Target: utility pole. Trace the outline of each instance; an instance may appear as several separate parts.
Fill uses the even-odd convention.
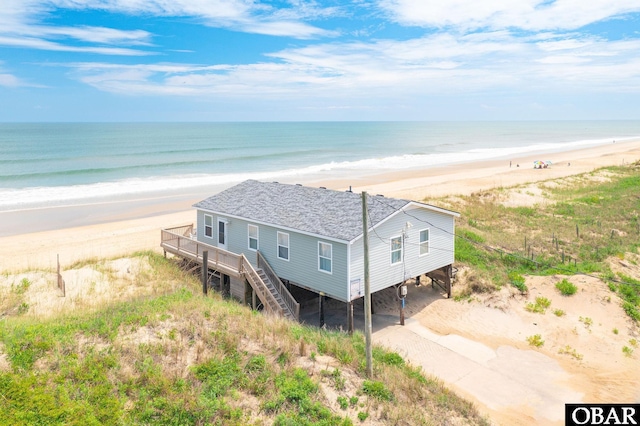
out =
[[[366,364],[366,374],[370,379],[373,375],[372,360],[372,337],[371,298],[369,272],[369,248],[368,225],[367,194],[366,191],[362,193],[362,211],[363,231],[364,265],[364,305],[365,327]]]

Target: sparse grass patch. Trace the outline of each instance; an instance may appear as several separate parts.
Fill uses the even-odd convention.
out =
[[[551,301],[547,298],[543,297],[536,297],[535,303],[526,303],[525,309],[530,312],[544,314],[549,306],[551,305]]]
[[[25,277],[24,279],[23,277],[19,284],[16,285],[13,289],[13,291],[17,294],[23,294],[28,290],[32,283],[29,279]]]
[[[372,380],[365,380],[362,386],[363,393],[382,401],[393,401],[394,397],[393,393],[388,389],[383,382]]]
[[[525,279],[520,273],[514,271],[510,272],[509,272],[508,276],[509,282],[523,294],[527,294],[528,293],[528,289],[525,283]]]
[[[561,309],[556,309],[552,312],[558,317],[561,317],[565,315],[565,311]]]
[[[331,371],[327,370],[321,370],[321,375],[329,378],[332,380],[334,388],[337,390],[345,390],[345,379],[342,377],[341,372],[337,367]]]
[[[579,321],[583,323],[587,329],[591,332],[591,327],[593,324],[593,320],[589,317],[584,317],[580,316],[579,319]]]
[[[577,360],[582,360],[584,355],[577,353],[577,351],[567,344],[564,348],[562,348],[557,352],[560,354],[567,354],[573,357],[573,358]]]
[[[557,283],[555,285],[562,295],[567,296],[574,295],[577,291],[577,287],[572,283],[565,278],[561,281]]]
[[[539,333],[534,335],[530,336],[526,339],[531,346],[540,347],[544,345],[544,341]]]
[[[631,348],[627,346],[623,346],[622,351],[625,356],[630,357],[633,355],[634,349]]]
[[[510,209],[513,211],[517,214],[524,217],[533,217],[537,216],[537,208],[533,207],[521,206]]]

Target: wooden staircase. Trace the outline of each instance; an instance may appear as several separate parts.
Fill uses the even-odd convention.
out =
[[[294,312],[288,307],[283,298],[274,285],[268,276],[263,269],[257,269],[256,271],[269,292],[273,297],[268,299],[271,304],[274,311],[281,311],[285,317],[290,319],[297,320]]]
[[[236,277],[244,277],[251,286],[262,303],[266,312],[292,319],[297,321],[299,317],[299,304],[278,277],[261,253],[257,253],[258,268],[255,269],[243,254],[237,254],[194,240],[191,236],[193,232],[193,225],[162,230],[161,237],[161,245],[165,251],[203,265],[203,252],[208,251],[208,268]]]

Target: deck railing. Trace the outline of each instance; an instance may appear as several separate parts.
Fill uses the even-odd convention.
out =
[[[289,309],[292,315],[297,319],[299,319],[300,305],[290,293],[289,291],[277,275],[273,270],[270,265],[259,251],[257,251],[257,262],[258,268],[262,269],[274,286],[282,298],[284,302]]]
[[[205,243],[200,242],[192,238],[193,225],[161,230],[161,245],[165,250],[200,263],[204,262],[202,252],[208,251],[208,267],[215,270],[237,277],[245,277],[256,293],[269,313],[273,313],[277,315],[283,315],[282,310],[274,296],[270,292],[249,261],[243,254],[236,254]]]

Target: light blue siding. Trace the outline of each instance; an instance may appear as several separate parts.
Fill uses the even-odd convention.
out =
[[[218,247],[216,229],[212,238],[204,237],[204,214],[212,215],[215,229],[219,217],[228,220],[227,227],[227,250],[236,253],[243,253],[251,263],[256,267],[257,259],[256,252],[249,249],[248,234],[248,224],[257,225],[259,230],[258,249],[274,270],[279,277],[317,292],[322,292],[329,297],[344,301],[348,301],[348,271],[347,244],[323,239],[318,237],[297,233],[293,231],[269,226],[240,219],[198,210],[197,219],[197,236],[198,240]],[[331,274],[319,270],[318,241],[332,245],[332,270]],[[289,234],[289,260],[279,259],[277,255],[277,231]]]
[[[450,264],[454,263],[454,216],[417,207],[406,210],[406,214],[400,211],[388,220],[369,232],[369,258],[371,291],[374,292],[402,282],[407,278],[415,277]],[[364,280],[364,259],[362,238],[358,238],[352,245],[351,254],[351,267],[350,280]],[[403,261],[397,264],[391,264],[391,237],[403,237]],[[429,229],[429,253],[420,257],[420,230]],[[360,294],[351,294],[352,299],[360,297]]]

